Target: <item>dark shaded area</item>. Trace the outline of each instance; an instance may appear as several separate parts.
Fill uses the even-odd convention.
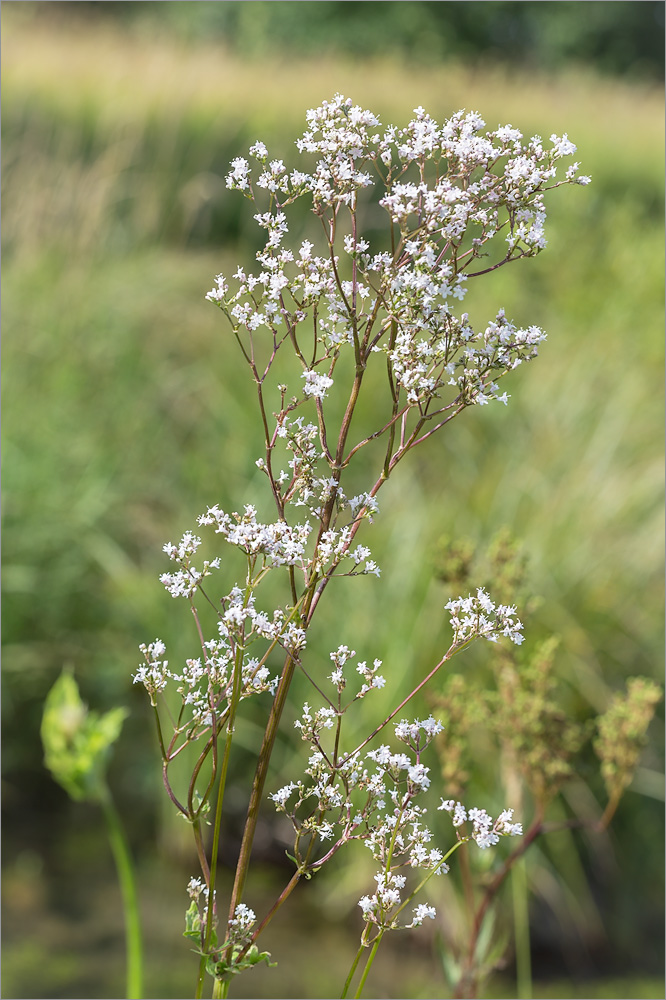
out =
[[[650,0],[565,0],[558,2],[499,0],[492,2],[469,2],[425,0],[382,2],[331,0],[222,2],[185,2],[155,3],[139,2],[63,2],[33,5],[51,8],[51,13],[86,18],[107,18],[129,25],[163,29],[191,42],[223,40],[238,54],[254,55],[281,52],[303,55],[314,50],[357,57],[398,56],[423,62],[457,58],[473,63],[493,62],[539,70],[582,64],[605,74],[661,79],[664,73],[664,4]]]

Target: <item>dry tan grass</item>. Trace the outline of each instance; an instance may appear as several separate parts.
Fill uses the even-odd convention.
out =
[[[490,66],[482,71],[451,62],[435,67],[406,66],[392,60],[355,63],[318,54],[309,59],[279,58],[245,61],[216,43],[188,47],[168,37],[149,37],[145,34],[122,34],[108,25],[66,25],[41,15],[29,19],[19,16],[18,4],[4,5],[2,11],[2,76],[5,102],[30,93],[47,97],[64,110],[93,102],[100,116],[128,121],[149,111],[169,116],[188,112],[218,113],[227,121],[247,117],[273,128],[278,117],[286,126],[302,119],[304,109],[339,91],[402,121],[417,104],[424,104],[437,117],[464,107],[479,110],[491,126],[508,120],[527,128],[545,127],[574,134],[581,140],[594,137],[623,158],[661,150],[663,94],[659,88],[626,84],[573,72],[555,77],[514,72]]]

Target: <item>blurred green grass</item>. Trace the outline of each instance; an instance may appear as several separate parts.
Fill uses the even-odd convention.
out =
[[[663,95],[656,90],[577,75],[525,77],[449,64],[427,69],[387,62],[239,60],[217,45],[186,46],[170,41],[80,27],[72,32],[3,4],[3,448],[4,754],[6,829],[44,846],[33,823],[46,815],[62,837],[74,815],[49,789],[37,736],[43,698],[65,662],[74,665],[85,696],[100,710],[122,701],[134,709],[116,764],[116,778],[140,846],[162,804],[146,705],[130,682],[138,643],[161,635],[177,658],[190,653],[190,640],[156,578],[163,569],[162,542],[177,537],[210,502],[234,509],[259,497],[263,483],[254,466],[260,443],[236,352],[218,312],[203,299],[214,275],[249,257],[254,240],[245,203],[224,190],[225,164],[258,137],[289,157],[307,109],[338,89],[400,124],[419,103],[440,119],[462,106],[479,110],[490,126],[508,121],[529,133],[569,132],[593,187],[553,193],[548,250],[534,261],[504,269],[473,287],[464,306],[485,319],[503,304],[512,319],[545,327],[550,335],[541,358],[507,382],[510,407],[469,413],[399,472],[368,540],[382,567],[382,581],[357,580],[322,609],[316,642],[323,655],[343,640],[403,678],[401,692],[439,656],[448,635],[441,608],[449,596],[433,578],[432,552],[441,534],[468,535],[482,546],[505,524],[526,542],[533,591],[546,599],[527,625],[531,634],[561,633],[560,674],[575,710],[603,710],[609,693],[631,674],[662,675]],[[663,729],[657,724],[634,788],[621,808],[613,835],[623,864],[614,897],[619,913],[606,931],[625,956],[638,947],[651,962],[645,922],[659,912],[658,877],[663,870],[661,813]],[[246,749],[232,801],[243,814],[242,776],[251,768],[261,709],[238,734]],[[185,833],[164,814],[156,835],[174,852]],[[299,752],[284,741],[275,761],[291,775]],[[345,888],[343,904],[353,906],[356,883]]]

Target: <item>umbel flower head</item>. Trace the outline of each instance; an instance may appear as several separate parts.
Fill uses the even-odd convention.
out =
[[[516,616],[516,608],[512,606],[496,605],[482,587],[478,588],[475,596],[462,597],[449,601],[445,606],[450,613],[455,643],[465,644],[477,637],[482,637],[495,643],[501,635],[505,636],[519,646],[523,641],[522,624]]]
[[[518,329],[501,311],[478,332],[473,329],[466,314],[456,317],[452,308],[465,297],[471,279],[519,258],[538,254],[546,245],[544,192],[564,184],[588,184],[591,178],[579,174],[579,164],[573,161],[558,178],[559,161],[575,154],[576,148],[566,135],[528,138],[510,124],[488,131],[480,114],[461,110],[440,124],[419,106],[405,129],[383,125],[375,114],[340,94],[307,113],[307,129],[295,145],[305,161],[302,169],[289,169],[281,159],[271,159],[263,141],[250,148],[250,158],[234,158],[225,183],[254,202],[267,200],[268,211],[257,211],[253,218],[266,234],[266,245],[255,254],[260,270],[252,275],[238,268],[234,286],[220,273],[207,297],[225,312],[238,338],[264,332],[278,345],[305,322],[314,323],[316,347],[312,360],[301,354],[300,400],[324,401],[335,384],[334,369],[342,347],[355,350],[357,364],[367,364],[373,351],[385,355],[398,402],[426,414],[440,396],[459,407],[509,400],[498,384],[503,375],[535,357],[545,335],[537,325]],[[307,238],[296,250],[286,248],[289,205],[302,198],[309,200],[327,235],[320,250]],[[355,214],[360,201],[374,198],[392,233],[391,252],[383,244],[373,248],[359,231]],[[345,208],[355,217],[351,233],[340,222]]]

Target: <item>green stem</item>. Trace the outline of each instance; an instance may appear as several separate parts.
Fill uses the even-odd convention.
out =
[[[379,932],[374,942],[369,956],[368,957],[354,1000],[358,1000],[361,996],[366,980],[375,958],[378,948],[384,933],[384,929],[379,931]]]
[[[196,1000],[202,999],[208,951],[212,935],[214,914],[216,905],[215,890],[217,859],[222,809],[232,733],[228,729],[225,744],[225,751],[219,785],[215,818],[213,846],[211,854],[211,862],[208,877],[209,894],[208,898],[207,917],[203,953],[200,960],[195,996]],[[195,838],[197,832],[195,827]]]
[[[367,947],[362,942],[353,961],[341,994],[341,1000],[346,1000],[348,990],[365,947]]]
[[[528,906],[528,890],[524,856],[514,866],[511,879],[512,885],[514,928],[516,959],[517,996],[519,1000],[528,1000],[533,997],[530,948],[530,936]]]
[[[205,979],[206,963],[206,956],[202,955],[200,962],[197,981],[197,984],[195,992],[195,1000],[201,1000],[203,993],[203,987]]]
[[[206,964],[213,932],[213,924],[216,913],[216,898],[215,891],[222,813],[226,782],[233,739],[237,709],[241,699],[243,657],[245,650],[244,645],[237,645],[235,656],[232,693],[227,715],[225,743],[220,773],[216,809],[214,821],[209,880],[209,893],[204,945],[200,962],[195,996],[198,1000],[202,997]],[[246,607],[252,592],[249,573],[243,606]],[[217,723],[214,719],[212,740],[216,740],[216,729]],[[217,996],[218,981],[215,980],[213,996]],[[214,748],[214,770],[217,765]]]
[[[138,902],[132,860],[119,816],[115,808],[108,788],[104,788],[100,801],[107,826],[109,840],[116,866],[123,903],[126,937],[126,992],[127,1000],[141,1000],[143,994],[142,945]]]

